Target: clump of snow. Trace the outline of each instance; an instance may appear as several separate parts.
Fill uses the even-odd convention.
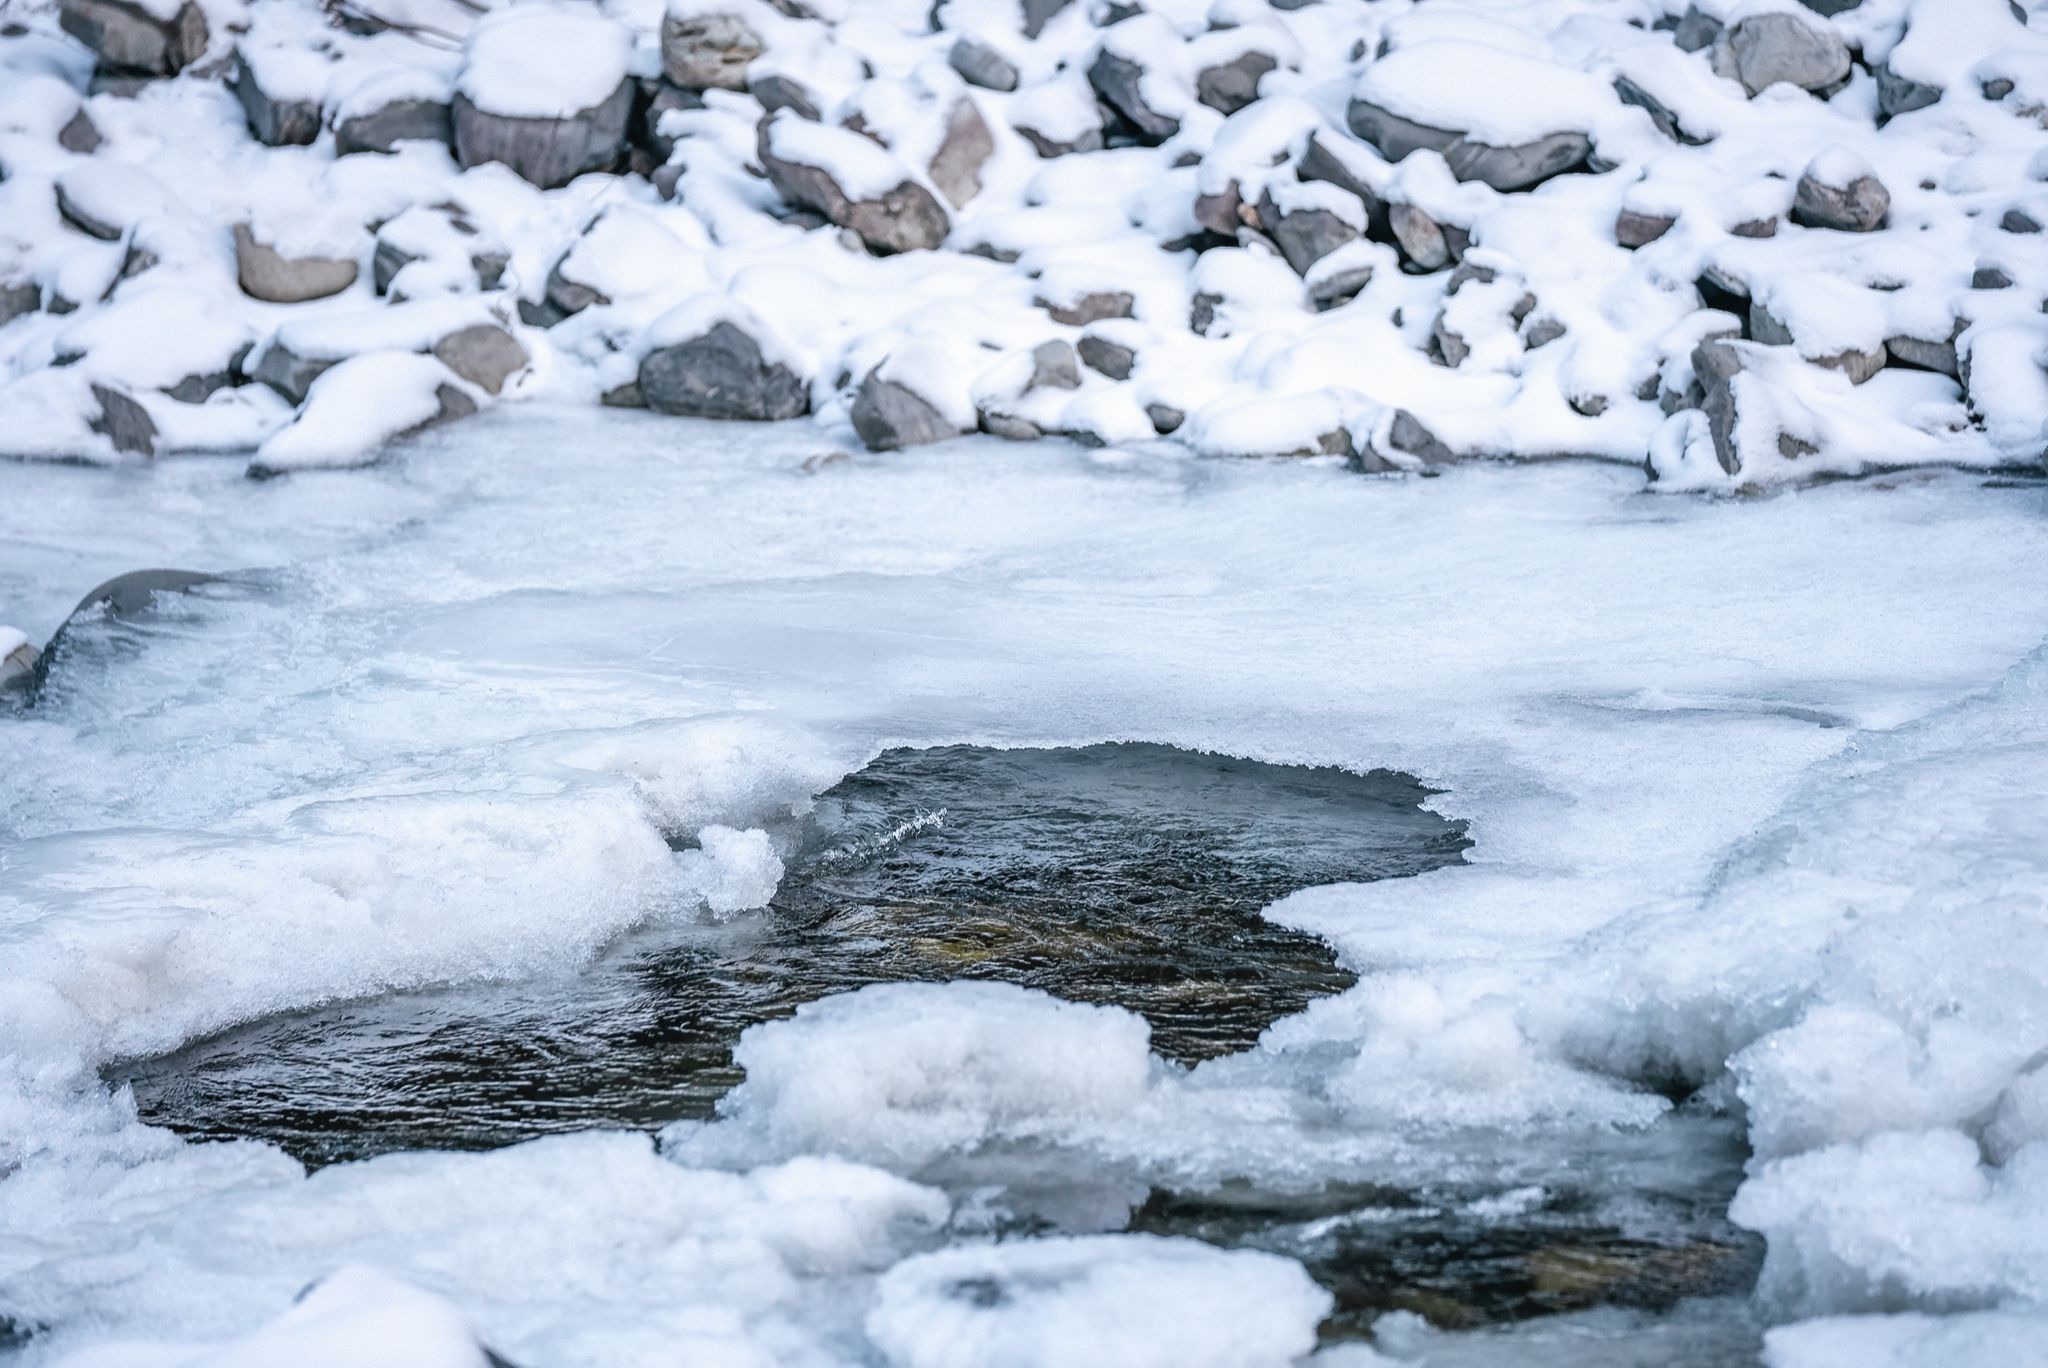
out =
[[[864,1321],[869,1336],[899,1368],[1056,1368],[1086,1361],[1112,1362],[1132,1368],[1286,1368],[1315,1346],[1316,1327],[1333,1302],[1293,1261],[1254,1251],[1223,1251],[1191,1240],[1150,1237],[1097,1237],[1036,1240],[945,1250],[904,1260],[881,1279],[879,1303]]]
[[[710,825],[697,832],[698,848],[679,853],[678,862],[684,882],[695,889],[713,914],[724,915],[766,906],[783,877],[784,867],[767,832],[761,829],[739,830],[723,825]]]

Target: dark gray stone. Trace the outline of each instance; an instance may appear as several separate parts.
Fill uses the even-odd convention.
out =
[[[1932,106],[1940,100],[1944,92],[1941,87],[1912,80],[1898,75],[1887,65],[1880,65],[1876,71],[1880,123],[1904,114]]]
[[[1689,6],[1673,29],[1673,42],[1682,51],[1697,52],[1710,48],[1721,34],[1723,26],[1720,20],[1701,11],[1695,6]]]
[[[1133,349],[1096,334],[1086,334],[1080,339],[1077,349],[1080,361],[1091,369],[1113,380],[1121,381],[1129,378],[1135,366],[1136,354]]]
[[[1168,435],[1178,430],[1185,422],[1186,416],[1183,410],[1168,404],[1156,402],[1146,405],[1145,411],[1156,432],[1161,435]]]
[[[1765,13],[1744,18],[1727,30],[1715,44],[1715,69],[1740,81],[1752,97],[1774,84],[1787,83],[1817,93],[1828,93],[1848,79],[1852,59],[1846,44],[1830,30],[1790,13]]]
[[[1016,66],[995,49],[969,36],[961,36],[953,45],[948,56],[949,64],[968,84],[999,92],[1015,91],[1021,76]]]
[[[1612,84],[1622,103],[1645,109],[1655,125],[1666,137],[1685,145],[1698,146],[1712,142],[1711,138],[1692,133],[1686,129],[1676,113],[1640,84],[1625,76],[1618,76]]]
[[[255,237],[247,224],[237,224],[234,230],[238,277],[242,290],[253,298],[280,303],[296,303],[330,296],[348,288],[357,280],[358,266],[354,259],[314,257],[289,258]]]
[[[946,132],[927,169],[929,177],[955,209],[964,207],[981,189],[980,172],[994,150],[994,140],[989,128],[972,100],[963,97],[955,102],[948,114]]]
[[[1441,223],[1415,205],[1397,204],[1390,207],[1390,221],[1393,233],[1408,262],[1415,270],[1425,273],[1442,269],[1461,260],[1470,236],[1465,230]]]
[[[1303,181],[1317,181],[1332,184],[1358,197],[1366,208],[1368,217],[1367,236],[1384,240],[1390,233],[1388,207],[1384,199],[1353,171],[1340,154],[1324,144],[1325,134],[1320,131],[1312,134],[1296,167],[1296,175]]]
[[[1424,465],[1438,465],[1448,463],[1456,459],[1456,454],[1424,424],[1409,411],[1402,409],[1395,412],[1389,428],[1387,444],[1394,452],[1419,459]]]
[[[59,19],[62,28],[95,52],[100,66],[116,72],[138,73],[149,76],[171,76],[203,56],[210,38],[206,17],[197,5],[187,0],[169,22],[160,20],[136,5],[117,0],[62,0]]]
[[[1234,237],[1240,228],[1245,226],[1248,213],[1236,181],[1232,181],[1224,190],[1213,194],[1198,194],[1193,204],[1192,213],[1197,223],[1210,232],[1225,237]]]
[[[1828,186],[1810,172],[1803,175],[1797,185],[1792,213],[1793,220],[1803,226],[1861,233],[1875,231],[1883,227],[1888,215],[1890,200],[1888,191],[1874,175],[1858,176],[1846,186]]]
[[[1799,0],[1806,8],[1820,15],[1830,17],[1854,10],[1862,4],[1862,0]]]
[[[2018,235],[2032,235],[2042,233],[2043,224],[2031,214],[2018,208],[2007,209],[2001,218],[1999,225],[2002,231]]]
[[[269,146],[308,145],[317,138],[323,123],[323,110],[317,101],[278,99],[264,91],[239,47],[234,56],[233,70],[227,85],[242,107],[249,130],[257,140]]]
[[[71,117],[60,131],[58,137],[59,145],[68,150],[81,155],[91,155],[103,142],[102,136],[82,105]]]
[[[1444,153],[1460,138],[1460,132],[1420,124],[1363,99],[1353,98],[1347,108],[1347,121],[1353,132],[1376,148],[1389,162],[1399,162],[1415,151],[1426,150]]]
[[[1368,263],[1342,269],[1321,271],[1310,277],[1308,283],[1310,301],[1317,311],[1327,311],[1348,302],[1369,284],[1373,276],[1373,267]]]
[[[2000,267],[1993,265],[1979,265],[1973,272],[1970,288],[1982,290],[1997,290],[2011,288],[2014,283],[2013,277]]]
[[[1260,220],[1283,258],[1296,273],[1305,277],[1313,265],[1332,252],[1359,238],[1359,230],[1331,211],[1319,208],[1300,209],[1290,213],[1282,213],[1269,194],[1258,204]]]
[[[605,391],[600,395],[599,403],[606,407],[643,409],[647,407],[637,379],[624,382]]]
[[[1077,389],[1081,383],[1075,348],[1064,340],[1051,339],[1032,348],[1033,373],[1025,392],[1044,388]]]
[[[1020,7],[1023,32],[1027,38],[1036,39],[1050,20],[1067,7],[1071,0],[1021,0]]]
[[[91,430],[108,437],[117,452],[154,456],[157,430],[146,410],[135,400],[123,392],[95,383],[90,388],[101,412],[90,424]]]
[[[61,217],[78,230],[97,239],[110,242],[121,240],[125,230],[123,225],[107,222],[87,212],[67,192],[64,180],[60,177],[55,184],[55,203]]]
[[[879,367],[869,373],[862,382],[851,411],[851,422],[867,446],[878,452],[944,440],[958,434],[960,430],[923,399],[900,384],[879,377]]]
[[[663,115],[676,110],[699,110],[705,107],[701,94],[663,81],[655,82],[654,88],[640,116],[639,143],[656,162],[667,163],[673,151],[675,139],[661,131]]]
[[[1070,154],[1100,150],[1106,145],[1104,128],[1098,125],[1066,138],[1058,138],[1044,133],[1026,124],[1013,124],[1015,131],[1029,143],[1040,158],[1051,159]]]
[[[1959,323],[1951,336],[1942,340],[1931,340],[1905,336],[1890,337],[1886,340],[1885,350],[1891,363],[1909,368],[1936,372],[1955,378],[1960,378],[1960,365],[1955,340],[1962,330]]]
[[[427,141],[453,146],[453,112],[448,104],[433,100],[406,99],[392,101],[372,111],[340,120],[335,124],[336,150],[339,155],[392,152],[399,143],[409,141]]]
[[[1568,330],[1563,322],[1553,317],[1543,317],[1530,324],[1523,334],[1523,344],[1527,350],[1536,350],[1566,336]]]
[[[741,17],[729,14],[708,14],[686,18],[664,17],[661,30],[662,73],[672,84],[695,90],[718,88],[739,91],[747,89],[746,67],[763,52],[762,39]]]
[[[530,359],[525,349],[508,330],[495,324],[479,323],[456,331],[440,339],[433,347],[432,354],[459,377],[492,395],[499,394],[506,380],[527,365]]]
[[[801,416],[810,410],[808,385],[780,361],[768,362],[757,341],[736,325],[721,320],[697,338],[650,352],[641,362],[637,386],[642,403],[664,414],[734,420],[777,421]]]
[[[796,207],[816,210],[834,225],[852,230],[873,251],[884,254],[939,247],[950,230],[950,216],[934,195],[915,181],[905,180],[877,200],[852,200],[826,169],[782,160],[769,151],[769,122],[764,120],[758,145],[759,160],[780,196]]]
[[[1982,98],[1989,102],[2003,101],[2015,88],[2015,84],[2010,78],[1993,78],[1980,83],[1980,91]]]
[[[1198,292],[1192,296],[1190,306],[1190,329],[1197,334],[1206,336],[1216,320],[1217,309],[1223,302],[1223,296],[1210,292]]]
[[[1263,76],[1277,69],[1278,62],[1265,52],[1246,52],[1232,61],[1202,70],[1196,77],[1196,95],[1200,102],[1227,115],[1232,114],[1257,100],[1258,85]]]
[[[1042,297],[1035,300],[1037,306],[1043,308],[1054,321],[1071,326],[1083,326],[1106,319],[1128,318],[1133,316],[1134,298],[1128,291],[1099,291],[1084,294],[1070,303],[1056,304]]]
[[[620,161],[626,149],[628,122],[634,100],[634,83],[628,78],[599,104],[560,120],[499,115],[480,109],[458,91],[452,105],[455,150],[459,163],[466,168],[494,162],[504,164],[523,179],[543,189],[558,188],[586,172],[612,170]]]
[[[41,304],[41,294],[39,286],[32,280],[0,283],[0,328],[15,318],[38,311]]]
[[[1591,140],[1585,133],[1561,132],[1527,143],[1509,146],[1494,146],[1463,136],[1442,152],[1456,178],[1465,181],[1479,181],[1505,193],[1525,189],[1584,164],[1592,150]]]
[[[1668,216],[1645,214],[1625,209],[1618,215],[1615,232],[1617,244],[1634,251],[1661,238],[1675,226],[1676,219]]]
[[[249,378],[270,387],[295,406],[303,403],[314,380],[338,362],[338,358],[302,357],[274,340],[258,355],[255,367],[249,373]]]
[[[794,78],[778,73],[749,80],[747,88],[767,114],[787,108],[806,120],[815,122],[822,118],[816,95]]]
[[[1099,53],[1088,69],[1087,77],[1097,96],[1126,122],[1140,141],[1152,145],[1163,143],[1180,131],[1177,119],[1153,109],[1145,103],[1140,86],[1143,69],[1138,63],[1105,49]]]
[[[1756,240],[1774,238],[1779,228],[1779,220],[1773,217],[1745,221],[1734,225],[1729,231],[1734,236]]]

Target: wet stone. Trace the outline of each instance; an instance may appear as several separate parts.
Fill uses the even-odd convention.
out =
[[[1270,1023],[1352,983],[1321,940],[1264,922],[1262,908],[1305,885],[1404,876],[1458,862],[1468,843],[1461,828],[1418,807],[1426,791],[1405,776],[1264,764],[1146,744],[1121,743],[1073,749],[1001,750],[962,746],[890,751],[821,796],[808,818],[777,833],[788,871],[771,907],[753,915],[628,939],[584,971],[544,981],[394,996],[260,1021],[109,1074],[133,1085],[143,1118],[200,1138],[263,1137],[313,1165],[405,1148],[479,1149],[593,1125],[651,1129],[681,1117],[704,1117],[737,1079],[730,1048],[745,1026],[789,1015],[801,1003],[878,981],[996,979],[1143,1013],[1162,1055],[1188,1063],[1247,1048]]]

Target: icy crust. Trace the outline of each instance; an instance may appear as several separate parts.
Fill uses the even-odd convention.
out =
[[[1366,482],[1314,462],[1276,468],[974,440],[877,462],[835,461],[813,431],[499,408],[374,471],[251,485],[231,463],[173,462],[130,476],[30,464],[0,469],[0,595],[41,642],[89,584],[140,563],[242,568],[206,594],[168,599],[122,655],[61,660],[37,709],[0,727],[0,963],[0,1308],[37,1329],[20,1355],[35,1365],[142,1339],[152,1365],[280,1342],[297,1292],[344,1264],[365,1264],[454,1306],[477,1341],[515,1363],[691,1361],[804,1365],[947,1362],[934,1317],[1018,1354],[1057,1353],[1081,1334],[1230,1322],[1247,1357],[1298,1354],[1321,1303],[1291,1268],[1117,1235],[1149,1192],[1459,1184],[1499,1202],[1666,1120],[1665,1093],[1695,1084],[1743,1106],[1757,1156],[1736,1213],[1766,1236],[1771,1353],[1802,1368],[1859,1345],[1923,1368],[1962,1348],[2020,1345],[2040,1315],[2043,989],[2040,773],[2048,726],[2039,643],[2048,632],[2048,545],[2037,494],[1943,474],[1752,501],[1645,505],[1626,470],[1457,468],[1432,481]],[[1472,824],[1471,863],[1406,880],[1303,891],[1270,914],[1328,937],[1361,984],[1275,1026],[1254,1051],[1184,1071],[1155,1058],[1138,1017],[987,984],[875,988],[814,1004],[742,1042],[746,1079],[717,1121],[664,1137],[586,1134],[479,1155],[405,1154],[315,1173],[259,1144],[189,1145],[142,1125],[94,1071],[266,1013],[394,988],[564,972],[630,927],[731,913],[773,890],[775,829],[890,744],[1073,744],[1134,736],[1288,762],[1401,767],[1446,790],[1437,805]],[[1541,1363],[1516,1341],[1391,1327],[1379,1351]],[[1023,1227],[1060,1231],[1045,1247],[988,1236]],[[1175,1289],[1171,1309],[1121,1289]]]
[[[45,4],[0,51],[0,402],[36,418],[0,441],[15,454],[132,461],[87,399],[75,424],[50,380],[56,332],[165,284],[209,296],[214,314],[255,330],[421,293],[496,294],[527,307],[517,340],[534,362],[519,396],[624,403],[662,316],[708,294],[735,293],[768,331],[800,341],[813,421],[844,443],[859,387],[886,359],[945,414],[942,426],[1126,443],[1162,432],[1208,456],[1332,454],[1386,472],[1475,458],[1589,457],[1647,467],[1657,490],[1731,490],[1910,465],[2036,466],[2048,445],[2048,385],[2037,334],[2048,280],[2031,226],[2048,222],[2048,33],[2002,0],[1873,0],[1828,16],[1790,0],[1748,5],[1576,0],[1395,0],[1369,5],[1158,4],[1137,15],[1076,2],[1042,13],[1004,0],[812,6],[799,18],[758,0],[593,8],[522,2],[483,16],[453,0],[380,0],[340,28],[311,0],[262,0],[214,17],[214,57],[129,95],[101,91]],[[574,164],[601,168],[542,192],[495,163],[462,167],[443,113],[458,96],[490,117],[532,121],[531,138],[613,137]],[[242,222],[285,255],[357,262],[360,280],[325,299],[273,306],[242,294],[225,235]],[[1077,391],[1020,397],[997,372],[1105,309],[1125,327],[1126,374],[1083,366]],[[1702,383],[1668,337],[1724,310],[1767,351],[1739,377]],[[386,227],[431,212],[506,258],[487,272],[456,247],[396,267]],[[1811,189],[1850,192],[1866,169],[1888,196],[1882,225],[1856,232],[1814,218]],[[765,149],[842,192],[837,221],[783,199],[760,161]],[[157,455],[216,445],[232,424],[177,409],[157,417]],[[398,152],[336,155],[338,126],[387,117]],[[1844,82],[1774,65],[1789,21]],[[251,136],[265,109],[287,111],[310,145],[267,147]],[[628,83],[624,133],[584,124]],[[672,67],[716,84],[683,90],[656,73]],[[255,91],[223,89],[221,75],[245,68]]]

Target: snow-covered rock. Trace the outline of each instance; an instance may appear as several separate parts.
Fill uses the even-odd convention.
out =
[[[1822,152],[1806,167],[1797,184],[1793,208],[1794,220],[1807,226],[1862,233],[1875,231],[1883,226],[1890,210],[1891,197],[1869,162],[1839,146]]]
[[[358,279],[359,267],[356,258],[321,254],[293,254],[259,235],[260,225],[239,222],[233,232],[237,277],[242,290],[253,298],[278,303],[297,303],[329,297],[348,289]]]
[[[311,384],[303,407],[292,423],[262,442],[248,468],[252,478],[268,478],[298,470],[359,465],[375,461],[389,444],[431,426],[474,414],[478,408],[477,398],[437,357],[402,351],[376,351],[354,356],[321,373]]]
[[[801,359],[761,320],[723,300],[710,299],[681,306],[658,321],[646,334],[653,348],[641,359],[637,375],[638,393],[646,406],[662,413],[735,420],[774,421],[796,418],[809,411],[810,399]]]
[[[935,195],[897,158],[865,137],[846,129],[810,122],[788,111],[780,111],[761,123],[758,147],[760,160],[776,190],[792,204],[816,210],[832,223],[855,232],[870,249],[885,253],[937,248],[951,229],[950,217]]]
[[[622,25],[593,11],[537,3],[508,9],[479,23],[468,44],[451,108],[457,158],[466,167],[501,162],[527,181],[544,189],[563,185],[586,172],[611,169],[623,155],[635,90],[627,72],[633,37]]]
[[[204,55],[209,41],[209,27],[204,10],[193,0],[72,0],[62,0],[61,19],[65,31],[93,50],[102,66],[116,72],[132,72],[150,76],[172,76]]]

